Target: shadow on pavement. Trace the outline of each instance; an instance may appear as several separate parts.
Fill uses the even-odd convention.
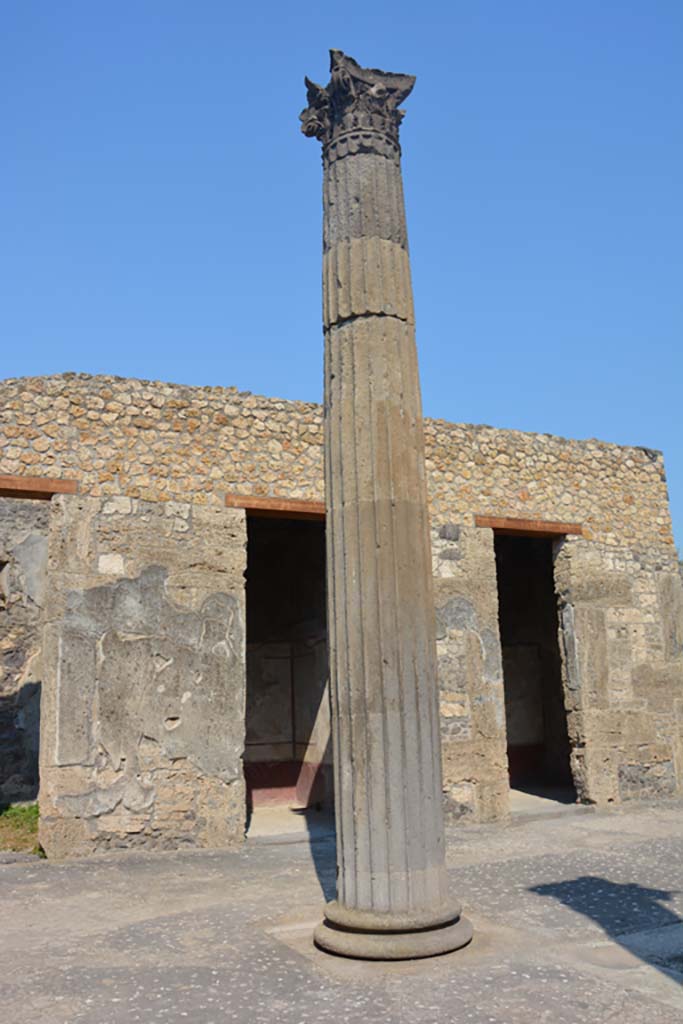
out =
[[[336,839],[333,814],[323,816],[319,811],[309,808],[298,812],[305,817],[308,834],[311,856],[319,883],[326,902],[336,898]]]
[[[677,895],[677,890],[651,889],[632,883],[616,883],[597,876],[583,876],[575,879],[529,887],[529,891],[541,896],[552,897],[565,906],[589,918],[599,925],[610,938],[646,963],[664,972],[670,979],[676,971],[675,981],[683,985],[683,931],[661,935],[659,930],[683,924],[683,919],[664,904]],[[678,946],[667,940],[672,936],[681,938]],[[656,933],[650,936],[636,937],[635,933]]]

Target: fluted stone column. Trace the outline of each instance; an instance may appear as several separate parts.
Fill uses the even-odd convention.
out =
[[[324,174],[324,230],[325,432],[329,630],[338,858],[338,891],[314,937],[319,946],[339,954],[377,959],[398,959],[433,955],[458,948],[471,939],[471,927],[447,892],[441,795],[441,770],[430,546],[428,531],[422,421],[398,135],[402,113],[396,108],[411,92],[414,78],[362,68],[339,51],[331,51],[331,80],[326,89],[307,81],[309,106],[301,115],[303,132],[322,141]]]

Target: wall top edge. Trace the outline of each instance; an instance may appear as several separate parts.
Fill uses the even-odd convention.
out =
[[[320,403],[258,394],[232,386],[186,384],[140,378],[70,372],[60,374],[0,379],[0,394],[5,389],[20,387],[30,390],[40,390],[43,385],[50,390],[59,386],[78,385],[128,387],[135,389],[160,389],[171,399],[174,394],[224,396],[227,401],[241,401],[253,406],[275,404],[279,407],[291,406],[293,410],[306,409],[310,411],[322,410]],[[625,445],[592,437],[586,438],[571,438],[540,431],[527,431],[486,424],[461,423],[439,418],[425,417],[425,432],[430,435],[443,430],[461,430],[474,432],[481,436],[500,434],[536,442],[554,444],[570,447],[584,447],[597,446],[617,452],[634,452],[654,463],[662,464],[664,458],[662,450],[642,445]]]

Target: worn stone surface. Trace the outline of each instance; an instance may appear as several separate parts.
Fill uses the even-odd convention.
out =
[[[180,851],[159,855],[136,853],[58,864],[48,860],[0,866],[3,931],[0,953],[3,1024],[187,1024],[273,1024],[340,1024],[530,1024],[677,1024],[683,1017],[683,807],[678,803],[527,821],[512,828],[490,826],[450,830],[447,859],[454,886],[467,894],[466,912],[477,925],[472,944],[456,954],[416,963],[376,964],[329,957],[314,948],[311,933],[323,892],[334,886],[334,842],[245,845],[236,851]]]
[[[49,506],[45,502],[0,498],[0,804],[35,799],[38,789],[38,766],[41,674],[40,667],[40,617],[44,600]]]
[[[329,650],[338,852],[337,898],[328,904],[315,941],[332,952],[374,960],[429,956],[465,945],[472,930],[448,895],[445,870],[436,661],[422,419],[398,144],[399,104],[410,94],[414,78],[359,67],[354,60],[332,50],[330,84],[324,89],[307,80],[309,105],[301,116],[303,132],[323,142],[323,322],[325,334],[325,471]]]
[[[243,512],[171,503],[149,503],[127,498],[61,497],[52,501],[43,646],[44,683],[41,748],[41,842],[50,857],[127,846],[171,848],[178,845],[221,846],[240,841],[244,830],[245,800],[241,758],[244,740],[245,657],[243,579],[245,537]]]

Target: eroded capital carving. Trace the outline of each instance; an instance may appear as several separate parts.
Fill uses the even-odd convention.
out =
[[[329,149],[330,144],[345,142],[354,152],[360,149],[398,150],[399,126],[405,113],[398,108],[411,92],[415,81],[413,76],[388,73],[381,70],[363,68],[352,58],[337,50],[330,50],[331,79],[326,88],[306,79],[308,105],[300,115],[302,132],[308,137],[314,137],[323,143],[324,150]]]

